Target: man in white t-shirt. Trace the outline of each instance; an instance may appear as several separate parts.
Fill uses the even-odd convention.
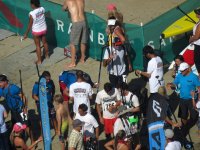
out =
[[[144,72],[140,70],[136,70],[136,74],[139,75],[145,76],[145,77],[149,78],[149,89],[151,94],[156,93],[158,92],[158,88],[161,86],[164,86],[163,73],[163,63],[160,57],[156,55],[152,47],[148,45],[144,47],[143,50],[144,55],[149,59],[150,59],[148,63],[147,70],[147,72]]]
[[[83,103],[87,105],[88,106],[88,110],[89,114],[91,112],[90,109],[90,99],[92,99],[93,90],[92,89],[91,85],[85,82],[83,78],[83,73],[80,69],[79,72],[78,70],[76,74],[77,76],[77,82],[76,82],[72,84],[71,85],[69,89],[69,92],[70,100],[74,101],[73,110],[73,111],[75,114],[78,113],[78,109],[79,105]]]
[[[111,135],[113,132],[113,126],[116,120],[117,119],[115,114],[117,110],[117,107],[121,104],[120,97],[121,99],[119,91],[115,88],[113,88],[111,83],[105,83],[104,85],[104,89],[101,91],[97,93],[96,100],[96,106],[98,115],[101,123],[104,124],[104,129],[106,136],[107,140],[111,139]],[[103,113],[103,114],[101,113],[102,111]]]
[[[173,141],[173,138],[174,134],[173,130],[169,129],[166,129],[165,132],[166,141],[166,145],[165,150],[181,150],[181,143],[178,141]]]
[[[94,117],[94,116],[87,112],[88,108],[86,104],[80,104],[78,108],[78,112],[75,117],[74,119],[78,119],[83,122],[84,122],[84,126],[82,127],[83,133],[84,138],[88,139],[89,138],[96,138],[98,141],[99,135],[99,125],[97,121]],[[95,128],[95,133],[94,131]]]

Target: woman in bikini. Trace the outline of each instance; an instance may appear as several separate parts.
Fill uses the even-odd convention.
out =
[[[13,127],[13,129],[10,136],[10,140],[13,146],[13,149],[16,150],[30,150],[35,146],[41,141],[42,141],[42,138],[40,138],[34,142],[29,146],[27,146],[23,138],[23,133],[25,130],[27,126],[22,124],[18,122],[19,123],[16,123]]]
[[[48,50],[48,46],[46,38],[47,27],[45,19],[45,10],[44,8],[40,6],[40,1],[38,0],[30,0],[31,6],[33,10],[29,13],[29,22],[28,27],[24,35],[24,39],[26,39],[31,28],[32,28],[32,33],[36,47],[37,61],[34,63],[41,64],[42,62],[41,51],[40,40],[42,41],[45,51],[45,58],[49,58]]]

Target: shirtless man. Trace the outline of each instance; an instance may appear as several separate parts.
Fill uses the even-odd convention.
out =
[[[84,14],[84,10],[85,4],[84,0],[65,0],[65,1],[63,5],[63,10],[68,10],[70,14],[72,22],[72,26],[70,35],[70,39],[71,57],[71,63],[67,66],[70,68],[75,67],[76,65],[75,54],[76,56],[76,47],[81,43],[80,47],[81,49],[81,55],[80,62],[83,63],[85,62],[85,53],[87,41],[87,28]]]
[[[66,135],[66,133],[65,133],[67,130],[68,124],[68,120],[69,114],[67,113],[67,109],[63,103],[63,99],[62,95],[58,94],[59,95],[55,95],[54,100],[56,108],[56,116],[58,124],[58,130],[59,140],[61,144],[62,150],[66,149],[65,148],[64,135]]]

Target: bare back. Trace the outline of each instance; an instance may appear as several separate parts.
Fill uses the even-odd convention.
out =
[[[65,4],[66,4],[68,9],[71,16],[72,23],[73,22],[79,22],[85,20],[84,11],[85,4],[84,0],[66,0]]]

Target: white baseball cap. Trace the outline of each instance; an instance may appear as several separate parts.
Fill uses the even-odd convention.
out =
[[[179,67],[179,71],[183,71],[189,68],[190,67],[186,62],[182,62],[184,63],[181,63]]]

